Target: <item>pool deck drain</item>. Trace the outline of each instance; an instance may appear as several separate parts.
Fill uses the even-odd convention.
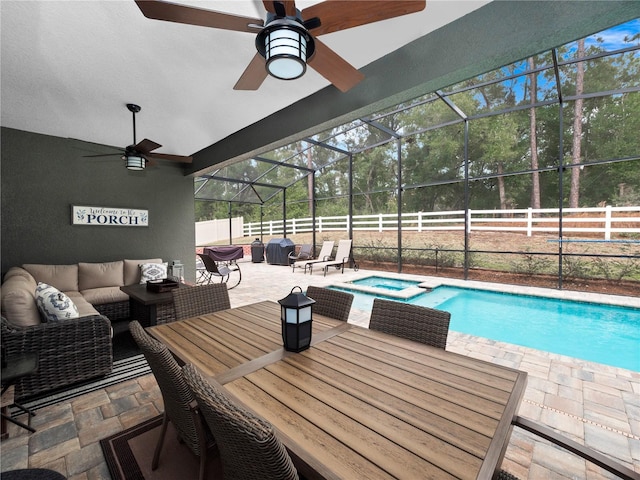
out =
[[[564,415],[571,418],[586,424],[589,424],[626,437],[640,442],[640,436],[634,434],[630,432],[626,432],[594,421],[574,414],[533,401],[525,398],[526,399],[521,400],[530,404],[538,408],[555,412],[559,414]]]

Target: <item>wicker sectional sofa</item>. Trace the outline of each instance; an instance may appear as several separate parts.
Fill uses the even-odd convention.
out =
[[[100,263],[81,263],[70,265],[25,264],[20,267],[13,267],[5,274],[1,292],[2,320],[2,343],[3,353],[7,358],[27,352],[37,352],[39,356],[38,372],[26,377],[16,384],[16,397],[21,399],[109,373],[113,366],[112,343],[112,322],[129,318],[129,298],[120,290],[120,286],[140,283],[140,264],[163,263],[160,258],[139,260],[124,260]],[[62,292],[73,302],[78,312],[78,317],[46,321],[39,311],[36,301],[36,288],[40,282],[50,285]]]

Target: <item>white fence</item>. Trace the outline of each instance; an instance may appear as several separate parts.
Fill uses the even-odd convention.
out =
[[[229,240],[230,236],[229,227],[229,219],[218,219],[220,220],[215,220],[196,222],[195,229],[195,241],[197,246],[207,245],[222,240]],[[243,217],[235,217],[231,219],[231,238],[237,238],[243,236]]]
[[[569,234],[587,234],[608,240],[621,234],[640,234],[640,206],[624,207],[601,207],[570,209],[564,207],[562,222],[563,237]],[[508,210],[470,210],[466,212],[468,219],[468,232],[487,231],[520,232],[530,236],[536,233],[548,233],[557,235],[559,227],[559,209],[536,209],[528,208]],[[465,226],[465,210],[456,211],[403,213],[401,219],[402,230],[419,232],[440,230],[455,231],[463,231]],[[398,226],[398,214],[353,215],[353,231],[396,231]],[[316,217],[316,231],[320,233],[330,231],[349,231],[349,220],[348,216]],[[312,231],[313,222],[311,217],[310,218],[287,219],[287,235]],[[271,236],[284,234],[282,219],[262,222],[262,234]],[[244,237],[254,237],[261,235],[261,226],[258,222],[244,224]]]

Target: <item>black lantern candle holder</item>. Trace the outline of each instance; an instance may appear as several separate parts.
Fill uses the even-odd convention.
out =
[[[309,348],[311,342],[312,330],[312,307],[315,301],[306,296],[302,293],[302,289],[298,286],[293,288],[288,296],[278,301],[281,306],[281,313],[282,335],[284,347],[287,351],[299,352]],[[300,289],[300,292],[293,292],[296,288]]]

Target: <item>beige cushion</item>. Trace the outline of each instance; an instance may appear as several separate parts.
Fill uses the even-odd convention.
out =
[[[94,308],[92,304],[87,301],[80,292],[68,291],[70,292],[65,292],[70,299],[74,302],[77,308],[79,313],[79,317],[82,317],[94,315],[99,315],[100,313]]]
[[[131,285],[140,283],[141,274],[140,269],[140,264],[155,263],[162,263],[162,258],[153,258],[151,259],[134,260],[128,259],[124,259],[124,285]]]
[[[7,272],[4,277],[5,282],[10,278],[17,276],[23,277],[32,280],[36,285],[36,283],[33,277],[30,273],[23,269],[24,268],[14,266],[10,268]]]
[[[2,284],[1,301],[2,313],[10,324],[16,327],[24,327],[41,324],[40,314],[36,305],[35,292],[36,284],[33,278],[29,279],[19,275],[16,275],[9,278]]]
[[[83,290],[80,292],[86,300],[93,305],[98,305],[125,301],[129,301],[129,296],[120,290],[120,287],[105,287]]]
[[[97,288],[104,287],[120,286],[124,285],[124,261],[120,261],[99,263],[78,263],[78,287],[80,291]]]
[[[50,285],[63,292],[70,291],[78,291],[78,265],[55,265],[33,264],[24,264],[23,268],[31,274],[37,282],[41,282]]]

